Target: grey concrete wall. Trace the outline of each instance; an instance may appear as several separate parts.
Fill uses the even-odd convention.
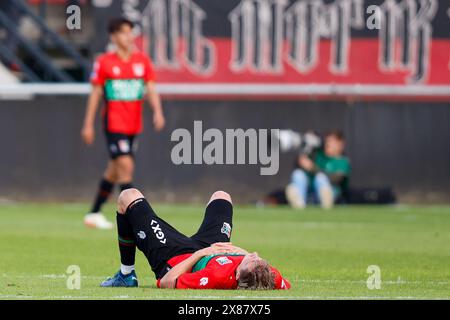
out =
[[[154,199],[166,201],[205,201],[208,193],[216,189],[224,189],[231,192],[238,201],[252,201],[274,188],[285,185],[288,180],[293,161],[293,154],[282,154],[280,172],[275,176],[259,176],[259,166],[237,165],[205,165],[175,166],[170,159],[170,152],[175,143],[170,142],[170,134],[174,129],[182,127],[192,130],[194,120],[202,120],[204,128],[290,128],[301,131],[312,129],[322,132],[334,128],[343,129],[348,138],[348,151],[353,167],[351,185],[358,187],[373,187],[392,186],[403,201],[450,201],[450,105],[443,103],[407,102],[379,102],[275,101],[163,101],[167,120],[167,127],[160,135],[152,132],[150,111],[145,111],[145,130],[139,140],[135,184]],[[80,140],[80,132],[86,98],[81,96],[62,97],[39,97],[26,101],[0,100],[0,198],[26,200],[90,200],[93,196],[99,178],[108,158],[103,136],[98,118],[97,138],[93,147],[85,147]]]

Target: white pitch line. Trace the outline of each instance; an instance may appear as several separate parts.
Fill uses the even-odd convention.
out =
[[[392,284],[396,285],[411,284],[422,284],[443,285],[450,285],[450,281],[433,281],[435,280],[429,281],[417,281],[397,280],[385,280],[380,282],[382,282],[382,284]],[[346,283],[365,284],[367,280],[341,280],[327,279],[329,280],[323,279],[325,280],[317,279],[302,279],[304,280],[299,280],[299,282],[308,283]]]
[[[182,299],[187,301],[200,299],[201,300],[221,299],[228,300],[226,299],[235,300],[251,299],[264,300],[309,300],[449,300],[450,297],[437,297],[415,296],[393,296],[395,297],[387,296],[275,296],[271,297],[265,296],[235,296],[233,297],[227,296],[158,296],[156,300],[178,300]],[[40,299],[44,300],[61,299],[67,300],[68,299],[86,299],[95,300],[118,299],[137,299],[141,300],[148,299],[155,299],[155,297],[129,296],[72,296],[68,295],[56,296],[44,296],[42,297],[38,296],[16,295],[0,295],[0,299]]]
[[[3,274],[2,277],[6,278],[10,278],[29,279],[35,278],[46,279],[62,279],[67,278],[67,275],[61,274],[48,274],[32,276],[33,275],[13,275]],[[106,276],[81,276],[82,279],[105,279],[108,277]]]
[[[25,295],[0,295],[0,299],[33,299],[33,296]]]
[[[431,280],[430,281],[424,280],[384,280],[381,284],[396,285],[415,285],[419,284],[426,285],[450,285],[450,281],[444,280],[437,280],[439,281]],[[361,284],[365,284],[367,280],[351,280],[329,279],[299,279],[298,282],[303,283],[322,283]],[[5,278],[18,278],[31,279],[35,278],[52,279],[64,279],[68,276],[64,274],[46,274],[34,276],[30,275],[9,275],[5,273],[1,275]],[[95,280],[102,279],[106,279],[107,276],[81,276],[82,279],[90,279]]]
[[[337,297],[331,296],[327,297],[317,296],[307,296],[303,297],[300,297],[300,299],[305,299],[314,300],[318,299],[331,300],[337,299],[335,300],[449,300],[450,298],[450,297],[424,297],[416,296],[418,297],[412,296],[397,296],[393,297],[389,296],[335,296]]]

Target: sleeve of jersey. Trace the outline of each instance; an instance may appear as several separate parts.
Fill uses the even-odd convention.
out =
[[[276,289],[287,290],[291,288],[291,286],[290,282],[286,279],[283,278],[281,274],[277,269],[272,267],[272,272],[274,273],[275,277],[275,287]]]
[[[98,58],[95,62],[93,66],[93,69],[90,78],[90,82],[94,85],[99,85],[103,86],[105,82],[105,78],[104,73],[103,66],[101,58]]]
[[[150,59],[148,58],[146,59],[145,68],[145,81],[147,82],[151,82],[156,81],[156,76]]]
[[[205,269],[192,273],[185,273],[178,277],[176,285],[176,289],[214,289],[216,286],[216,284],[210,273],[208,275],[207,269]]]

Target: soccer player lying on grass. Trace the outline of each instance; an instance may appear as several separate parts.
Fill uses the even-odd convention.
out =
[[[136,246],[144,253],[156,277],[158,288],[200,289],[290,289],[290,283],[282,277],[279,271],[269,265],[267,261],[259,257],[257,253],[249,253],[243,249],[232,245],[229,241],[231,237],[233,208],[230,195],[222,191],[215,192],[211,197],[206,209],[203,221],[197,233],[190,237],[184,235],[156,215],[150,205],[144,198],[141,192],[134,188],[122,191],[118,199],[117,223],[121,261],[121,269],[112,277],[104,281],[100,286],[107,287],[137,287],[138,283],[134,267]]]

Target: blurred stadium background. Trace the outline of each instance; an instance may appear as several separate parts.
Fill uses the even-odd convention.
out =
[[[375,188],[392,187],[401,202],[448,202],[450,193],[450,105],[450,33],[447,1],[415,1],[401,4],[397,1],[286,1],[282,0],[184,1],[61,1],[1,1],[0,16],[1,43],[0,50],[0,132],[2,143],[0,196],[5,199],[38,200],[83,200],[94,192],[98,174],[103,168],[106,151],[98,129],[95,148],[83,147],[79,134],[89,85],[87,83],[93,59],[108,47],[106,24],[111,17],[123,15],[136,23],[137,45],[151,56],[157,71],[159,90],[163,97],[168,126],[162,135],[151,133],[151,123],[147,120],[138,155],[136,185],[163,201],[198,200],[198,195],[217,187],[233,190],[240,201],[253,201],[272,189],[286,184],[292,168],[293,154],[282,154],[279,174],[275,176],[259,176],[257,166],[174,166],[170,160],[170,134],[176,127],[192,128],[193,120],[203,120],[204,127],[225,128],[277,128],[304,131],[310,129],[320,132],[336,128],[343,129],[347,138],[347,151],[353,166],[351,185],[356,188]],[[370,16],[366,9],[371,5],[380,5],[381,28],[370,30],[366,25]],[[66,11],[73,4],[80,8],[81,29],[69,29],[67,24],[74,11]]]
[[[88,82],[94,58],[108,48],[107,21],[121,15],[136,23],[137,46],[152,57],[167,123],[163,133],[154,133],[148,108],[137,158],[135,185],[158,204],[158,211],[185,232],[194,231],[208,195],[217,188],[229,191],[238,205],[254,203],[269,192],[288,184],[296,151],[281,153],[279,174],[272,176],[260,176],[259,165],[174,165],[170,158],[171,148],[170,135],[177,127],[192,130],[194,120],[203,120],[203,128],[276,128],[323,133],[331,129],[342,129],[347,139],[347,154],[353,164],[349,185],[367,201],[377,202],[383,191],[392,190],[401,206],[340,206],[328,215],[316,207],[302,213],[286,208],[256,208],[242,205],[234,214],[239,225],[233,241],[258,251],[274,261],[293,283],[293,290],[287,293],[266,293],[267,298],[343,298],[351,296],[359,298],[449,298],[449,252],[450,150],[450,1],[420,0],[95,0],[87,1],[39,0],[1,0],[0,5],[0,243],[1,261],[0,298],[193,298],[185,293],[158,293],[141,255],[137,261],[146,287],[139,291],[104,291],[97,284],[117,266],[116,234],[112,231],[103,233],[85,229],[81,221],[96,191],[98,180],[108,157],[98,117],[95,145],[89,148],[82,143],[80,133],[90,86]],[[64,272],[69,264],[78,264],[83,272],[83,291],[72,296],[67,291]],[[380,264],[383,274],[383,291],[368,293],[365,282],[367,265]],[[205,297],[231,297],[233,293],[207,293]],[[111,201],[104,212],[112,219],[115,210]]]

